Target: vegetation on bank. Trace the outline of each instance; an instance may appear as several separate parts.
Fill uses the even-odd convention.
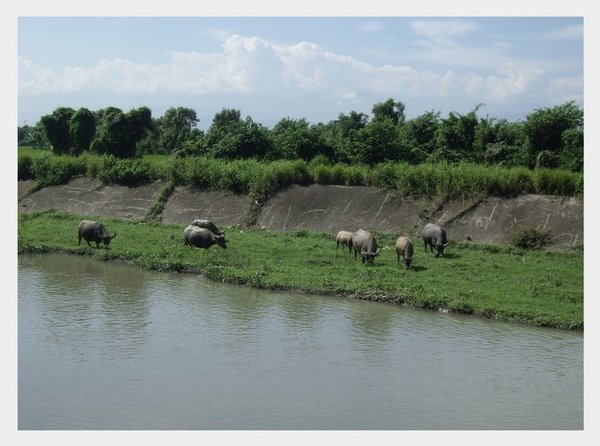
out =
[[[510,122],[505,119],[477,116],[484,103],[465,114],[451,111],[445,119],[440,112],[433,110],[411,119],[405,115],[405,103],[391,98],[373,105],[371,116],[361,112],[340,113],[337,118],[325,123],[309,124],[306,119],[283,118],[270,129],[247,116],[244,120],[239,109],[223,109],[215,115],[209,128],[205,132],[196,127],[199,121],[193,109],[183,107],[169,108],[162,117],[154,118],[149,107],[141,107],[125,112],[113,106],[94,111],[83,108],[60,107],[44,117],[33,127],[26,125],[18,128],[18,144],[51,150],[55,154],[69,154],[77,156],[86,153],[113,155],[119,158],[130,158],[150,154],[181,154],[225,159],[296,160],[309,161],[316,157],[323,157],[333,164],[364,165],[372,166],[384,162],[396,162],[412,164],[447,162],[452,163],[465,162],[495,166],[535,168],[558,168],[581,172],[583,168],[583,149],[584,129],[583,110],[572,101],[552,107],[537,109],[518,122]]]
[[[392,190],[403,196],[417,196],[453,198],[461,198],[467,196],[496,196],[507,197],[528,193],[570,196],[583,194],[583,173],[557,169],[491,166],[469,163],[450,164],[446,162],[414,165],[400,162],[386,162],[371,166],[361,165],[331,164],[324,158],[317,157],[309,162],[300,159],[294,160],[260,161],[253,159],[224,160],[205,156],[177,157],[162,155],[152,155],[131,159],[119,159],[109,155],[53,155],[47,151],[21,147],[18,153],[18,178],[35,180],[34,190],[47,186],[66,183],[72,178],[80,175],[96,178],[104,182],[134,186],[157,180],[171,182],[171,188],[182,184],[206,189],[225,190],[251,195],[260,200],[291,184],[315,184],[369,186]]]
[[[224,250],[216,246],[203,250],[184,246],[182,240],[184,226],[112,219],[103,220],[109,232],[118,234],[108,248],[93,249],[83,242],[77,245],[77,227],[81,217],[49,211],[42,213],[20,214],[18,225],[18,250],[19,254],[57,252],[94,256],[106,260],[129,262],[146,269],[165,271],[200,273],[211,279],[261,288],[296,291],[319,294],[352,296],[358,298],[406,305],[417,308],[432,310],[440,309],[482,317],[514,321],[544,326],[583,330],[583,251],[563,253],[524,250],[513,247],[452,242],[442,258],[424,252],[422,243],[415,239],[415,255],[411,269],[407,270],[397,264],[394,246],[397,234],[375,233],[381,252],[372,266],[365,266],[346,251],[335,249],[335,234],[313,233],[307,231],[279,232],[224,227],[229,249]]]

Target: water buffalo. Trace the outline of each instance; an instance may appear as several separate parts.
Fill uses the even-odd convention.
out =
[[[355,261],[359,252],[362,258],[362,262],[367,264],[369,263],[373,263],[375,257],[379,255],[379,251],[377,249],[377,244],[376,240],[370,232],[360,229],[353,233],[352,241],[352,245],[354,250],[354,255]]]
[[[215,234],[208,229],[198,227],[194,225],[188,225],[184,230],[184,240],[183,238],[184,245],[188,245],[191,247],[195,247],[207,249],[216,244],[225,249],[227,248],[224,236]]]
[[[401,256],[406,269],[410,267],[412,260],[414,250],[412,241],[408,237],[400,236],[397,240],[396,245],[397,261],[399,266]]]
[[[344,231],[339,231],[336,238],[336,250],[338,249],[341,244],[343,250],[345,245],[348,247],[350,254],[352,251],[352,240],[353,234],[352,232]]]
[[[116,231],[113,236],[110,236],[103,224],[95,221],[87,220],[80,221],[78,228],[78,243],[80,246],[82,237],[91,248],[90,242],[96,242],[96,249],[103,242],[105,246],[109,245],[111,240],[116,236]]]
[[[210,230],[212,232],[217,235],[224,235],[222,231],[210,220],[202,219],[197,219],[192,221],[191,225]]]
[[[435,246],[436,253],[436,257],[440,255],[443,256],[444,248],[448,245],[446,233],[446,230],[442,227],[436,224],[429,223],[423,228],[422,235],[425,249],[426,253],[428,244],[432,253]]]

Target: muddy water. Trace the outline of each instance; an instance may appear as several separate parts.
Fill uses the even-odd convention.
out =
[[[576,333],[418,311],[350,299],[268,292],[212,282],[196,276],[158,273],[77,256],[29,255],[18,258],[18,429],[428,429],[583,429],[583,335]]]

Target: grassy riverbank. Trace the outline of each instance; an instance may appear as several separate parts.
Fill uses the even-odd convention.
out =
[[[18,250],[20,254],[52,252],[91,255],[107,260],[131,262],[145,269],[180,272],[201,273],[211,279],[263,288],[298,291],[318,294],[347,295],[363,299],[402,304],[417,308],[434,310],[443,309],[482,317],[502,319],[560,328],[583,329],[583,252],[561,253],[519,250],[509,247],[460,243],[450,245],[442,259],[424,251],[422,243],[415,239],[415,255],[412,268],[407,270],[397,264],[394,246],[396,234],[376,234],[381,251],[373,266],[365,266],[346,251],[335,250],[335,235],[303,231],[279,232],[225,228],[228,247],[226,251],[214,245],[207,251],[184,246],[182,242],[183,225],[171,225],[104,219],[104,223],[111,234],[116,231],[117,235],[108,249],[77,245],[77,225],[83,217],[51,212],[18,215]]]

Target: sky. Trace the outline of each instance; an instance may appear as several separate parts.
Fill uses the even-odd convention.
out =
[[[201,129],[208,129],[215,114],[225,108],[232,108],[270,128],[283,118],[304,119],[311,123],[335,121],[340,113],[361,112],[371,116],[373,104],[390,99],[404,103],[406,116],[410,119],[429,111],[439,111],[444,118],[451,112],[465,114],[479,106],[478,116],[519,121],[538,108],[552,107],[572,100],[583,108],[584,40],[584,16],[508,16],[378,16],[309,16],[243,17],[230,16],[128,17],[19,16],[17,25],[18,91],[18,125],[35,125],[41,117],[62,106],[95,110],[113,105],[125,111],[145,105],[157,119],[170,107],[188,107],[196,111]]]

